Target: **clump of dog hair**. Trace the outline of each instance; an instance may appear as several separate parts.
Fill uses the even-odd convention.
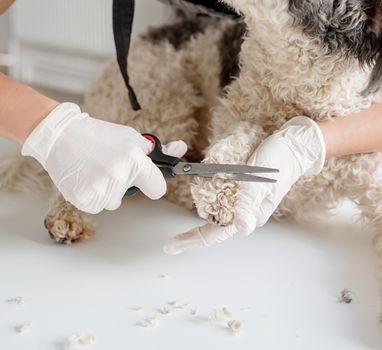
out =
[[[130,307],[130,310],[135,311],[141,311],[145,308],[144,307],[143,305],[138,305]]]
[[[23,323],[16,326],[15,327],[15,331],[18,333],[25,333],[29,331],[31,327],[31,322],[29,321],[27,321]]]
[[[93,344],[95,341],[95,336],[92,334],[86,331],[78,331],[70,336],[62,346],[62,350],[77,350],[79,345],[80,346],[85,346]]]
[[[170,313],[171,313],[172,309],[170,306],[166,305],[163,306],[163,307],[159,309],[159,311],[162,315],[166,315]]]
[[[220,309],[213,309],[210,314],[208,318],[210,322],[218,322],[227,320],[227,318],[231,316],[231,312],[225,307],[224,307]]]
[[[176,304],[172,307],[175,309],[184,309],[188,307],[189,305],[188,303],[185,303],[181,304]]]
[[[340,303],[344,303],[349,304],[353,301],[353,296],[351,292],[348,289],[344,288],[346,289],[342,290],[338,298],[338,302]]]
[[[6,302],[10,304],[22,305],[25,304],[25,299],[23,297],[19,296],[16,297],[7,299]]]
[[[159,323],[159,319],[157,315],[155,315],[153,316],[147,317],[142,320],[140,324],[142,327],[149,328],[155,328],[157,327]]]
[[[223,314],[229,317],[231,316],[231,313],[229,309],[225,307],[223,307],[222,310]]]
[[[220,309],[213,309],[210,314],[208,318],[209,321],[215,323],[220,323],[218,324],[224,323],[225,325],[228,329],[233,335],[237,335],[241,332],[242,326],[242,322],[238,320],[232,319],[231,318],[232,314],[230,310],[226,307],[224,307]]]
[[[179,309],[183,310],[187,309],[191,316],[195,316],[199,313],[196,307],[192,307],[188,308],[189,304],[187,303],[180,303],[174,300],[171,300],[161,307],[157,309],[157,313],[152,316],[146,317],[141,320],[137,325],[146,328],[156,328],[159,324],[161,315],[168,315],[172,313],[175,309]],[[241,332],[242,328],[242,322],[236,319],[232,318],[232,312],[226,307],[212,309],[207,318],[210,324],[216,325],[220,327],[224,327],[233,335],[237,335]]]
[[[229,330],[230,330],[233,335],[237,335],[241,332],[242,326],[242,322],[237,320],[231,320],[227,322],[227,326]]]

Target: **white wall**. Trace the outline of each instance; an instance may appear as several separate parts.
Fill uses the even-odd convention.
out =
[[[7,51],[7,46],[9,34],[9,14],[7,13],[0,16],[0,53],[3,52],[3,53]]]
[[[23,42],[43,46],[55,46],[63,49],[85,51],[91,54],[105,55],[113,52],[112,23],[112,0],[18,0],[14,5],[12,11],[12,32],[14,38]],[[139,33],[146,29],[148,25],[156,25],[163,22],[166,16],[165,11],[169,8],[155,0],[137,0],[136,5],[136,13],[134,25],[134,34]]]
[[[89,83],[96,75],[104,61],[115,52],[112,31],[112,0],[17,0],[11,12],[11,50],[20,58],[17,65],[11,72],[12,76],[27,83],[69,93],[80,94],[86,89]],[[139,0],[135,2],[137,8],[134,29],[134,35],[146,29],[148,25],[156,25],[165,21],[167,7],[154,0]]]
[[[81,95],[89,83],[98,73],[101,66],[108,57],[114,54],[114,46],[112,34],[111,9],[112,0],[18,0],[7,14],[0,17],[0,53],[8,50],[7,43],[10,36],[8,27],[12,27],[12,52],[19,56],[18,65],[12,72],[13,76],[30,84],[38,85],[62,93],[76,94]],[[144,31],[150,25],[156,25],[165,21],[168,16],[168,8],[154,0],[136,0],[136,15],[134,25],[134,34]],[[14,149],[16,145],[0,138],[0,160],[10,149]]]
[[[167,21],[170,16],[170,8],[167,6],[160,3],[156,0],[136,0],[136,16],[134,24],[134,34],[140,33],[146,30],[150,26],[155,26]]]

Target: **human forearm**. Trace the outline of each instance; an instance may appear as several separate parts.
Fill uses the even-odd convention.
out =
[[[0,136],[4,137],[23,143],[32,131],[59,103],[41,94],[29,87],[19,82],[12,80],[0,73]]]
[[[382,104],[375,104],[369,108],[357,113],[352,114],[344,118],[336,118],[318,123],[324,136],[326,147],[326,158],[362,153],[368,153],[382,150]]]
[[[14,1],[15,0],[0,0],[0,15],[6,11],[11,5]]]

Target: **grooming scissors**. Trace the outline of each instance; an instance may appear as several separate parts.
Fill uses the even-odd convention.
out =
[[[269,168],[236,164],[220,164],[198,163],[182,162],[180,158],[175,157],[164,154],[162,150],[162,146],[160,141],[155,135],[149,134],[141,134],[147,139],[152,142],[153,146],[152,150],[148,155],[161,171],[165,179],[173,178],[179,175],[197,176],[202,177],[212,178],[221,174],[223,179],[234,181],[269,183],[275,183],[277,180],[250,174],[273,173],[279,173],[278,169]],[[140,191],[137,187],[132,187],[127,190],[125,196],[131,196]]]

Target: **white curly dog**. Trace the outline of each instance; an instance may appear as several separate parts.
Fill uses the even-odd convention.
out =
[[[129,64],[132,84],[135,88],[143,109],[137,112],[132,111],[122,79],[115,60],[111,60],[86,95],[83,109],[92,115],[107,116],[108,121],[129,125],[141,132],[155,133],[163,142],[181,138],[189,144],[188,160],[225,163],[253,163],[252,154],[265,138],[277,131],[289,120],[303,116],[316,120],[339,118],[368,107],[381,99],[378,90],[382,70],[381,45],[380,5],[378,1],[353,0],[232,0],[225,2],[244,16],[242,22],[225,19],[193,18],[149,31],[133,43]],[[326,210],[334,207],[340,198],[349,198],[357,204],[363,216],[374,227],[377,255],[382,259],[382,153],[373,153],[332,159],[309,169],[301,169],[302,175],[289,192],[278,205],[275,216],[301,218],[311,209]],[[192,185],[185,176],[169,182],[167,198],[191,209],[194,203],[200,216],[210,222],[215,233],[205,237],[203,244],[208,245],[228,238],[239,231],[246,234],[265,223],[271,213],[256,219],[256,213],[250,213],[256,205],[257,198],[240,198],[240,189],[247,185],[219,179],[194,178]],[[53,203],[44,223],[55,241],[67,243],[89,237],[95,230],[85,215],[58,196]],[[12,188],[45,186],[46,178],[40,167],[30,159],[13,160],[0,167],[0,186]],[[235,219],[235,207],[239,199],[247,206],[249,220],[238,223]],[[198,228],[174,239],[202,233]],[[280,177],[293,176],[286,166],[281,172]],[[319,164],[321,156],[312,150],[311,156]],[[277,168],[280,164],[268,164],[265,158],[260,164]],[[268,186],[268,194],[273,194],[272,184]]]

